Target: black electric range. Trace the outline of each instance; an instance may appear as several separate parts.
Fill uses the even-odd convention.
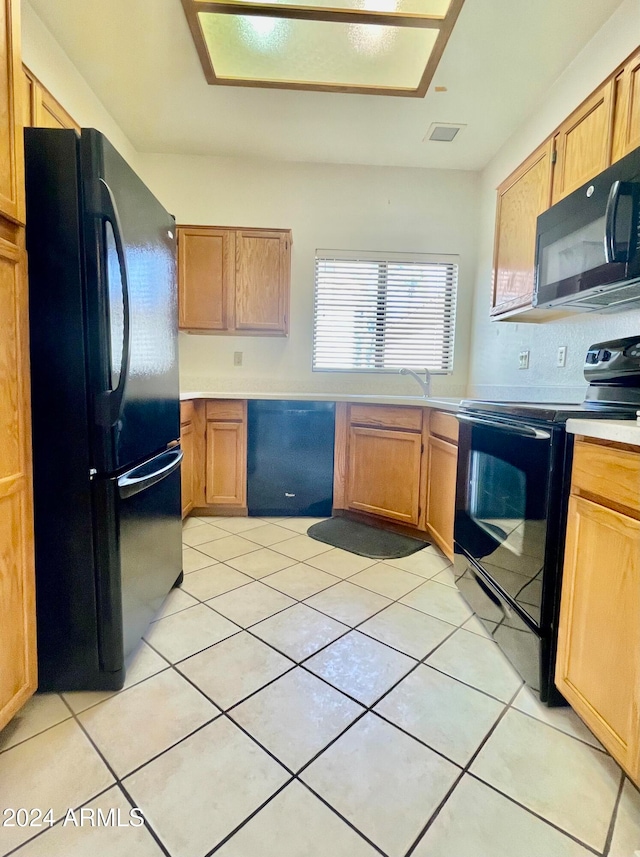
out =
[[[565,702],[554,685],[558,617],[573,444],[573,437],[564,430],[569,418],[608,419],[634,419],[640,406],[640,336],[594,345],[588,351],[584,372],[589,385],[583,404],[463,401],[457,416],[460,423],[455,522],[455,569],[458,586],[489,632],[526,681],[549,706]]]

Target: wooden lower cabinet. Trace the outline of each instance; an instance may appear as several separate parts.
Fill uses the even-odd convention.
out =
[[[420,513],[419,478],[421,462],[421,433],[352,426],[349,435],[349,460],[347,486],[347,507],[352,510],[380,516],[417,527]]]
[[[194,411],[192,402],[182,402],[181,407],[180,441],[183,454],[183,459],[181,465],[181,479],[182,513],[183,520],[193,509],[195,504],[195,442]]]
[[[0,316],[3,322],[0,337],[0,504],[0,730],[34,693],[37,681],[35,597],[31,449],[26,258],[24,246],[24,230],[9,224],[0,218]]]
[[[454,415],[431,409],[381,405],[352,405],[339,403],[336,407],[336,424],[334,470],[334,509],[368,515],[380,523],[384,520],[403,527],[421,537],[430,538],[451,559],[453,555],[453,531],[456,482],[458,425]]]
[[[427,482],[426,517],[427,529],[436,544],[450,560],[453,560],[454,546],[453,541],[454,525],[456,478],[458,451],[457,446],[432,435],[429,439]]]
[[[206,427],[206,465],[205,498],[208,505],[219,507],[225,507],[230,510],[236,509],[246,514],[247,498],[247,438],[246,419],[238,422],[207,420]]]
[[[636,783],[640,783],[640,520],[637,512],[630,509],[628,514],[615,500],[605,496],[580,496],[582,488],[574,483],[570,500],[559,628],[556,684],[567,700],[598,738]]]

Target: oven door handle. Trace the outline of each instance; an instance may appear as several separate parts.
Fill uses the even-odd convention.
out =
[[[547,440],[551,438],[551,433],[547,431],[524,425],[518,425],[510,423],[494,421],[475,417],[464,414],[457,414],[456,417],[459,421],[474,425],[478,425],[502,430],[511,434],[538,440]]]

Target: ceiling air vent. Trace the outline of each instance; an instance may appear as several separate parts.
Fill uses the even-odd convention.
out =
[[[430,126],[423,141],[452,142],[461,130],[467,126],[463,124],[445,123],[441,123],[435,122]]]

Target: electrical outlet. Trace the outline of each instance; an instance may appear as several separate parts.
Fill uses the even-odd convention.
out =
[[[556,366],[563,369],[566,365],[567,350],[567,346],[563,345],[558,347],[557,355],[557,359]]]
[[[243,352],[241,351],[235,351],[233,357],[233,365],[237,367],[242,366],[243,362]]]
[[[524,350],[519,352],[519,369],[529,369],[529,358],[530,354],[529,350]]]

